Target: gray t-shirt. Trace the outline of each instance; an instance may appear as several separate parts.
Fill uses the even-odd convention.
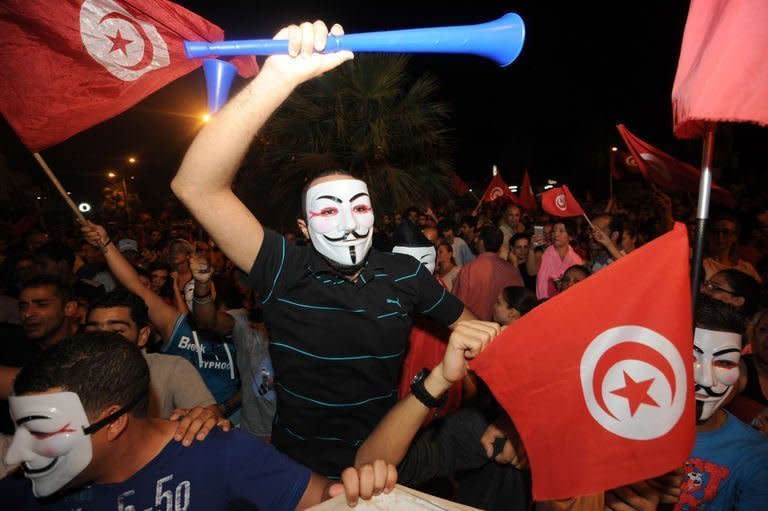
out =
[[[231,335],[236,347],[236,359],[241,381],[242,399],[240,429],[257,436],[266,437],[271,435],[272,426],[276,405],[276,395],[274,389],[274,373],[269,352],[269,345],[267,336],[249,324],[247,309],[234,309],[226,312],[234,319],[234,327]]]
[[[215,404],[215,400],[196,368],[185,359],[179,356],[154,353],[144,353],[149,368],[150,378],[150,389],[149,416],[168,419],[176,408],[192,408],[198,406],[204,407]]]

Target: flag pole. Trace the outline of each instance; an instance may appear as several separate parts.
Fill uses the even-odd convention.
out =
[[[697,209],[696,231],[695,234],[692,267],[691,289],[692,297],[692,305],[695,309],[698,291],[701,280],[702,265],[706,226],[709,213],[710,198],[711,194],[712,175],[711,170],[714,148],[714,126],[710,126],[707,130],[703,137],[702,160],[702,164]]]
[[[78,222],[79,223],[84,226],[88,223],[83,215],[67,193],[55,175],[39,153],[36,152],[32,154],[46,174],[75,215]]]

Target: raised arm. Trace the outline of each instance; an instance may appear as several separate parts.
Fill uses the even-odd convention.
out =
[[[413,439],[431,410],[411,393],[392,408],[358,449],[355,460],[355,466],[360,466],[381,458],[388,463],[396,465],[402,461]],[[451,335],[443,361],[434,368],[424,381],[424,386],[430,395],[436,398],[443,395],[455,382],[462,380],[467,373],[467,360],[476,357],[500,331],[499,324],[476,320],[460,322]]]
[[[231,189],[232,182],[253,138],[273,113],[298,85],[331,69],[352,58],[352,54],[347,51],[332,53],[326,55],[314,53],[325,48],[328,31],[324,22],[317,22],[285,27],[276,35],[275,39],[288,39],[290,55],[273,56],[267,59],[258,76],[214,116],[195,138],[171,184],[172,190],[213,238],[227,256],[243,271],[248,272],[260,250],[264,235],[263,227],[258,220],[236,196]],[[334,25],[330,32],[336,36],[344,32],[339,25]]]
[[[162,298],[140,282],[138,274],[132,265],[124,258],[102,226],[90,222],[81,228],[83,235],[88,242],[100,248],[104,255],[110,270],[117,280],[128,290],[143,299],[148,308],[150,320],[165,341],[169,338],[179,314],[176,308],[164,302]]]
[[[193,316],[197,325],[201,328],[213,331],[222,335],[230,334],[234,327],[234,318],[228,314],[217,309],[211,287],[211,274],[210,266],[205,257],[195,254],[190,259],[190,267],[195,283],[193,301]]]

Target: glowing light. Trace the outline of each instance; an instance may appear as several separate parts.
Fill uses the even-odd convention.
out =
[[[92,208],[90,204],[83,202],[85,203],[80,203],[78,206],[79,211],[83,213],[85,213],[90,212]]]
[[[109,171],[107,174],[108,177],[110,178],[114,178],[118,175],[115,172]]]
[[[544,190],[552,189],[553,187],[553,185],[549,184],[544,186]]]
[[[211,119],[211,115],[208,113],[206,113],[201,115],[201,121],[204,123],[208,123],[210,120]]]
[[[610,148],[611,152],[616,152],[618,151],[618,147],[614,146],[613,146]]]
[[[128,158],[128,162],[132,164],[136,163],[137,159],[136,158],[131,156],[131,157]]]

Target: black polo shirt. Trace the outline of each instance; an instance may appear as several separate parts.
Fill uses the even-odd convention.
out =
[[[455,322],[462,313],[463,304],[441,286],[425,267],[411,256],[371,250],[364,267],[356,282],[352,283],[332,269],[312,247],[299,247],[288,244],[283,237],[271,230],[265,230],[264,242],[250,272],[249,282],[262,296],[265,321],[270,335],[270,351],[275,372],[275,389],[277,393],[277,411],[271,439],[277,448],[317,472],[328,477],[338,477],[342,469],[352,465],[357,448],[397,400],[397,385],[411,324],[411,313],[423,313],[446,325]]]

